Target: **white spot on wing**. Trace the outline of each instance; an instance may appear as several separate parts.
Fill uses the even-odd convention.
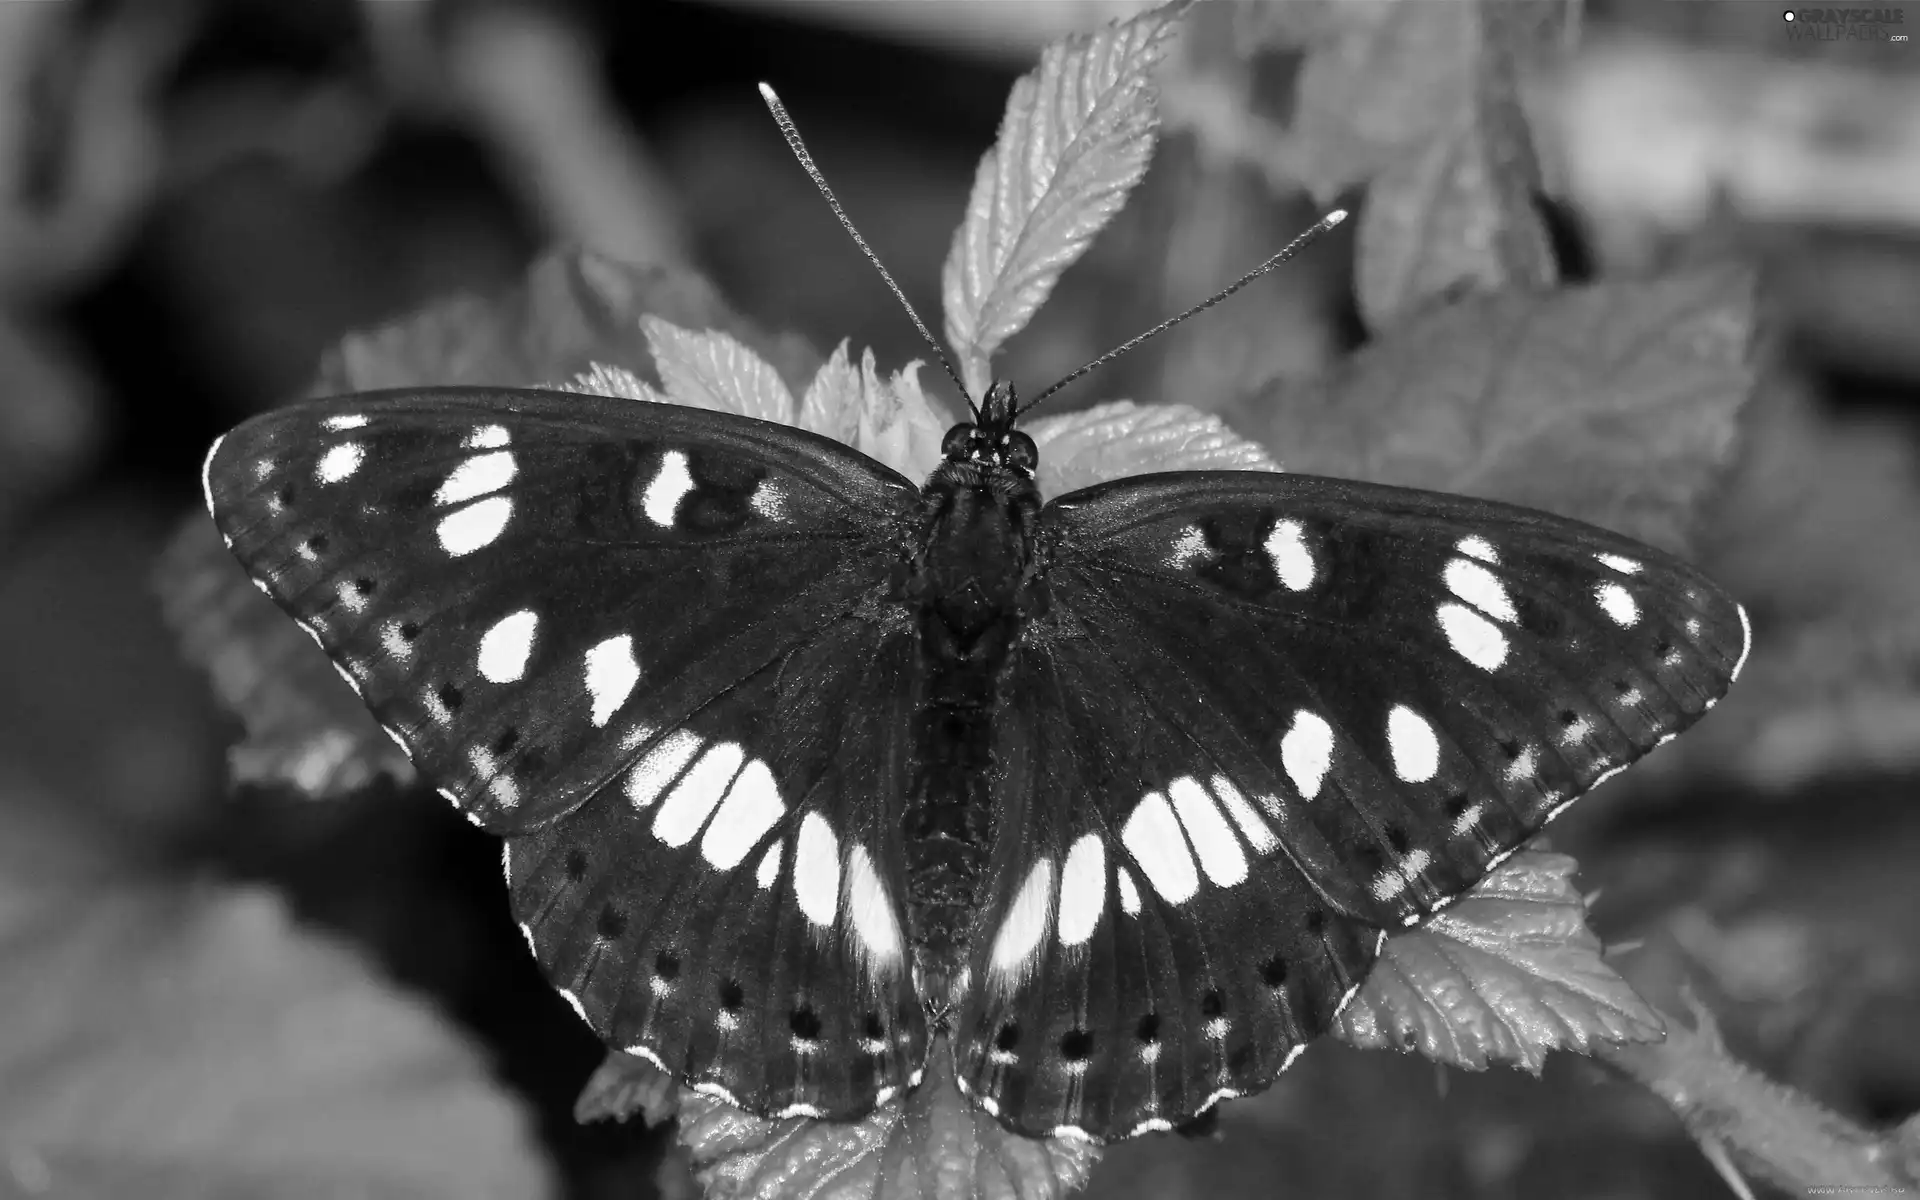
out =
[[[1333,732],[1329,724],[1318,715],[1306,710],[1297,710],[1292,726],[1281,741],[1282,763],[1291,781],[1304,799],[1313,799],[1319,792],[1330,766],[1333,748]]]
[[[684,768],[702,743],[700,738],[685,730],[677,730],[669,735],[643,757],[631,770],[624,789],[635,810],[644,810],[657,800],[661,792]]]
[[[517,681],[524,675],[530,659],[539,622],[539,616],[530,609],[522,609],[499,620],[480,639],[478,654],[478,671],[489,682],[501,684]]]
[[[1116,876],[1122,908],[1127,915],[1137,915],[1141,910],[1141,900],[1134,880],[1131,874],[1124,866],[1116,865]]]
[[[1460,539],[1456,546],[1458,553],[1491,564],[1497,564],[1499,560],[1495,548],[1485,539],[1475,534]]]
[[[754,759],[747,763],[733,783],[707,829],[701,844],[702,857],[716,870],[731,870],[736,867],[787,812],[772,774],[765,761]]]
[[[437,533],[441,547],[450,556],[459,557],[489,545],[503,532],[511,515],[513,501],[501,496],[494,496],[471,504],[448,515],[439,522]]]
[[[1059,939],[1063,945],[1079,945],[1092,938],[1106,907],[1106,869],[1103,837],[1095,833],[1086,833],[1079,838],[1068,853],[1061,871],[1059,912],[1057,927]]]
[[[323,428],[331,432],[343,432],[363,427],[367,424],[367,417],[361,414],[343,414],[327,418],[322,422]]]
[[[1402,859],[1398,867],[1384,870],[1374,879],[1371,889],[1376,898],[1383,901],[1390,900],[1411,886],[1414,879],[1431,864],[1431,855],[1426,849],[1415,849]]]
[[[1501,621],[1512,623],[1518,618],[1503,582],[1483,565],[1465,558],[1456,558],[1449,561],[1444,573],[1445,581],[1450,591],[1462,600]]]
[[[401,663],[405,663],[411,658],[412,646],[400,633],[400,622],[391,621],[383,624],[381,628],[381,638],[383,647],[390,657]]]
[[[1315,577],[1315,565],[1313,557],[1305,543],[1303,528],[1296,520],[1280,520],[1265,541],[1265,548],[1273,563],[1276,575],[1283,586],[1293,591],[1302,591],[1311,586]]]
[[[517,471],[515,457],[511,451],[500,450],[477,455],[462,462],[452,471],[436,492],[433,503],[440,506],[454,505],[501,490],[513,480]]]
[[[1180,776],[1168,784],[1167,793],[1186,832],[1206,876],[1217,886],[1229,887],[1245,881],[1249,865],[1239,842],[1219,807],[1197,781],[1190,776]]]
[[[839,842],[827,821],[818,812],[808,812],[802,821],[796,844],[793,883],[797,902],[802,911],[815,926],[832,927],[838,909],[840,874]]]
[[[330,447],[316,462],[315,479],[322,484],[338,483],[352,476],[364,462],[364,448],[356,442],[347,442]]]
[[[1187,569],[1210,554],[1204,535],[1200,529],[1192,525],[1182,528],[1176,537],[1165,560],[1168,568],[1175,570]]]
[[[669,450],[663,454],[660,468],[644,493],[643,505],[646,515],[658,526],[669,529],[673,524],[678,504],[694,487],[686,454],[677,450]]]
[[[1463,605],[1448,602],[1440,605],[1437,614],[1440,625],[1454,651],[1474,665],[1492,672],[1504,663],[1509,647],[1506,637],[1498,627],[1474,610]]]
[[[464,441],[465,448],[472,450],[483,450],[497,449],[510,445],[510,433],[503,425],[491,424],[484,426],[476,427]]]
[[[903,957],[904,946],[892,901],[864,846],[855,845],[848,858],[848,901],[850,922],[872,965],[883,970],[897,966]]]
[[[1516,782],[1532,776],[1536,773],[1538,757],[1536,749],[1528,746],[1505,769],[1505,776],[1508,782]]]
[[[1122,841],[1157,893],[1172,903],[1182,903],[1193,896],[1199,887],[1197,869],[1179,824],[1165,796],[1158,792],[1149,792],[1136,806],[1123,827]]]
[[[1594,554],[1595,559],[1603,565],[1616,572],[1628,575],[1638,574],[1643,568],[1639,562],[1625,557],[1604,553]]]
[[[1397,705],[1389,712],[1387,725],[1390,751],[1395,773],[1403,781],[1413,783],[1428,781],[1437,774],[1439,762],[1439,743],[1431,725],[1423,718],[1404,705]]]
[[[992,951],[991,960],[994,972],[1019,978],[1025,974],[1029,958],[1045,938],[1050,921],[1053,895],[1053,865],[1051,859],[1043,856],[1034,864],[1010,906],[996,936]]]
[[[640,678],[640,669],[633,651],[633,640],[630,635],[622,634],[605,640],[590,648],[585,655],[585,683],[592,702],[591,723],[597,728],[605,727],[614,714],[627,700]]]
[[[663,800],[652,825],[652,833],[662,842],[673,847],[685,846],[698,833],[728,790],[744,759],[744,750],[736,742],[713,744],[672,787]]]
[[[756,883],[760,890],[769,890],[777,883],[782,857],[782,844],[775,841],[762,857],[755,874]]]
[[[1276,835],[1232,782],[1225,775],[1216,774],[1207,783],[1212,793],[1222,804],[1238,826],[1242,834],[1258,853],[1265,854],[1276,848],[1278,844]],[[1263,799],[1270,806],[1278,806],[1271,797]]]
[[[786,516],[786,495],[782,488],[770,478],[763,478],[757,484],[749,500],[749,505],[756,513],[769,520],[777,521],[784,520]]]
[[[1609,618],[1622,627],[1631,627],[1639,620],[1638,605],[1627,590],[1614,582],[1603,582],[1595,587],[1595,596],[1600,606]]]
[[[1452,834],[1457,837],[1465,837],[1479,821],[1483,812],[1483,805],[1476,801],[1463,810],[1452,826]]]

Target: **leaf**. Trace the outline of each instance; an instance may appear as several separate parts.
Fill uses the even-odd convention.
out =
[[[1434,142],[1470,135],[1486,114],[1484,105],[1517,106],[1517,80],[1554,67],[1563,51],[1578,7],[1569,0],[1471,0],[1437,5],[1420,0],[1369,0],[1315,5],[1269,6],[1271,25],[1261,40],[1304,48],[1284,150],[1286,162],[1322,206],[1349,189],[1367,183],[1410,153],[1418,153]]]
[[[182,525],[156,565],[155,582],[165,623],[174,631],[184,656],[207,672],[216,698],[242,721],[247,737],[228,751],[231,777],[241,784],[288,786],[309,797],[340,797],[359,791],[383,776],[405,784],[414,778],[413,766],[400,747],[386,735],[356,694],[340,679],[323,651],[255,588],[222,543],[211,521],[202,513]]]
[[[1085,1141],[1027,1138],[1007,1132],[992,1118],[972,1106],[954,1083],[948,1046],[933,1046],[925,1079],[917,1089],[855,1122],[833,1122],[796,1118],[768,1121],[686,1089],[679,1090],[680,1141],[691,1150],[697,1177],[710,1194],[770,1200],[1040,1200],[1064,1196],[1084,1185],[1100,1150]],[[615,1117],[641,1111],[650,1123],[675,1111],[662,1097],[672,1080],[642,1059],[611,1053],[575,1109]]]
[[[1585,520],[1673,550],[1685,546],[1702,501],[1733,454],[1738,418],[1755,384],[1750,348],[1754,319],[1751,279],[1744,271],[1713,267],[1650,282],[1605,283],[1544,293],[1472,297],[1421,316],[1365,349],[1323,380],[1278,383],[1233,414],[1233,424],[1270,446],[1284,446],[1290,470],[1466,494],[1521,504]]]
[[[1468,292],[1541,289],[1557,281],[1558,273],[1547,230],[1533,197],[1541,186],[1528,131],[1510,86],[1504,96],[1486,95],[1501,74],[1492,68],[1480,75],[1473,118],[1449,136],[1435,137],[1399,156],[1371,180],[1360,216],[1355,284],[1361,316],[1369,328],[1381,331],[1439,299]],[[1467,4],[1447,4],[1445,11],[1467,10]]]
[[[1039,66],[1014,84],[994,146],[981,159],[966,211],[942,270],[945,331],[970,392],[983,395],[991,378],[991,357],[1006,339],[1021,329],[1050,294],[1061,273],[1079,257],[1143,175],[1152,150],[1156,121],[1150,71],[1162,56],[1181,9],[1164,6],[1092,33],[1047,46]]]
[[[1144,406],[1118,400],[1062,416],[1038,419],[1026,427],[1041,455],[1037,480],[1044,496],[1051,497],[1104,481],[1152,471],[1197,470],[1280,470],[1264,449],[1233,432],[1220,418],[1183,405]]]
[[[464,384],[503,387],[539,386],[572,376],[598,363],[652,374],[652,357],[637,318],[651,312],[684,327],[726,332],[767,359],[790,381],[809,377],[819,359],[796,338],[767,336],[734,313],[703,278],[688,272],[653,266],[637,266],[585,251],[553,251],[534,261],[523,287],[492,297],[454,297],[438,301],[405,319],[371,331],[352,333],[323,358],[313,395],[328,395],[395,387]]]
[[[764,420],[792,424],[796,416],[793,397],[774,369],[741,342],[722,332],[684,330],[650,314],[639,319],[669,401],[691,407],[739,413]]]
[[[1712,572],[1754,612],[1754,653],[1737,686],[1707,721],[1662,755],[1665,770],[1737,775],[1763,796],[1803,786],[1826,773],[1901,772],[1920,764],[1920,557],[1887,549],[1920,545],[1920,455],[1904,422],[1888,415],[1834,412],[1789,378],[1775,378],[1746,422],[1743,458],[1714,511]]]
[[[0,1136],[11,1176],[46,1196],[175,1198],[490,1197],[513,1200],[554,1194],[552,1175],[537,1154],[528,1114],[493,1085],[479,1053],[425,1006],[373,977],[357,957],[329,940],[295,928],[279,898],[263,889],[129,882],[124,865],[80,864],[72,833],[50,822],[22,825],[9,814],[9,835],[0,846]]]
[[[463,383],[496,386],[558,385],[579,374],[600,382],[623,372],[635,389],[652,394],[636,371],[651,372],[653,362],[639,319],[650,312],[706,329],[747,353],[806,378],[818,357],[788,339],[769,338],[729,312],[700,277],[658,268],[639,268],[587,253],[555,252],[535,262],[524,287],[493,300],[455,297],[382,329],[349,336],[324,359],[314,394]],[[155,573],[164,613],[187,657],[210,673],[218,699],[242,719],[248,737],[229,753],[234,776],[244,783],[287,786],[306,796],[332,798],[354,793],[383,775],[408,782],[413,769],[316,645],[255,588],[223,548],[209,518],[201,511],[186,520]]]
[[[1418,927],[1391,935],[1367,982],[1342,1013],[1335,1031],[1345,1042],[1364,1048],[1415,1049],[1440,1062],[1480,1071],[1494,1061],[1509,1061],[1537,1074],[1549,1049],[1589,1053],[1598,1042],[1653,1041],[1663,1035],[1661,1019],[1601,957],[1601,944],[1587,927],[1585,909],[1570,879],[1578,864],[1564,855],[1528,849],[1512,857],[1452,906]]]
[[[1545,224],[1533,200],[1546,189],[1520,87],[1523,78],[1552,70],[1563,56],[1572,7],[1566,0],[1473,0],[1444,4],[1402,2],[1274,7],[1271,19],[1247,41],[1304,47],[1289,127],[1276,141],[1272,153],[1324,206],[1361,184],[1367,189],[1357,235],[1356,287],[1362,317],[1372,329],[1384,329],[1446,296],[1551,284],[1557,273]]]

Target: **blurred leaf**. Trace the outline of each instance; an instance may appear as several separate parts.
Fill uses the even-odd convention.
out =
[[[1414,1049],[1434,1060],[1479,1071],[1495,1061],[1509,1061],[1537,1074],[1549,1049],[1589,1053],[1598,1042],[1657,1041],[1662,1035],[1661,1019],[1601,957],[1601,944],[1587,927],[1585,907],[1570,880],[1578,864],[1564,855],[1526,849],[1481,880],[1466,896],[1419,927],[1392,934],[1365,985],[1343,1012],[1336,1030],[1343,1040],[1366,1049]]]
[[[136,1196],[158,1200],[216,1197],[497,1197],[514,1200],[551,1194],[553,1186],[522,1111],[491,1082],[479,1055],[426,1007],[372,976],[357,958],[332,942],[294,927],[277,897],[261,889],[138,883],[90,858],[68,827],[11,822],[0,852],[0,1113],[7,1177],[33,1194],[54,1197]]]
[[[505,386],[561,385],[572,376],[617,368],[651,373],[653,364],[640,319],[650,313],[712,331],[769,371],[760,354],[803,379],[812,374],[818,357],[798,342],[765,336],[730,312],[698,275],[632,266],[585,252],[553,252],[535,262],[524,287],[495,300],[453,298],[380,330],[348,336],[323,363],[315,393],[454,384]],[[382,775],[411,781],[412,766],[308,636],[255,588],[222,547],[209,517],[200,512],[187,519],[159,567],[156,583],[168,623],[180,637],[186,657],[210,671],[217,696],[244,722],[248,738],[230,752],[234,776],[242,782],[284,785],[311,797],[336,797],[352,793]]]
[[[1920,454],[1904,421],[1883,415],[1826,413],[1791,379],[1778,379],[1754,408],[1740,468],[1729,481],[1713,529],[1713,572],[1754,611],[1755,647],[1747,671],[1714,716],[1673,748],[1672,769],[1733,770],[1774,795],[1827,771],[1908,770],[1920,761],[1920,558],[1907,549],[1920,544]]]
[[[1021,329],[1050,294],[1061,273],[1078,258],[1145,172],[1157,123],[1149,71],[1162,56],[1181,10],[1164,6],[1113,26],[1047,46],[1039,67],[1020,79],[1012,89],[994,147],[982,157],[962,224],[956,232],[942,272],[945,331],[970,392],[983,395],[991,377],[990,358],[1006,339]]]
[[[1848,1193],[1903,1194],[1920,1184],[1920,1159],[1906,1130],[1867,1130],[1795,1089],[1770,1080],[1729,1053],[1708,1010],[1689,998],[1694,1027],[1674,1018],[1667,1021],[1668,1036],[1662,1043],[1609,1047],[1602,1056],[1665,1101],[1718,1166],[1721,1159],[1789,1194]]]
[[[575,1104],[574,1117],[581,1124],[608,1119],[624,1121],[637,1113],[649,1127],[672,1118],[679,1112],[681,1089],[673,1077],[641,1057],[611,1048],[583,1089]]]
[[[1254,6],[1265,14],[1257,41],[1303,48],[1290,127],[1285,135],[1288,165],[1322,206],[1437,141],[1469,135],[1484,115],[1483,104],[1514,105],[1515,75],[1555,61],[1578,6],[1570,0],[1468,0],[1438,5],[1419,0],[1344,0],[1333,3]]]
[[[1037,477],[1043,495],[1052,497],[1097,483],[1150,471],[1199,470],[1280,470],[1279,466],[1260,446],[1236,434],[1219,418],[1183,405],[1141,406],[1129,401],[1114,401],[1067,415],[1037,419],[1025,428],[1039,449],[1041,465]]]
[[[1588,521],[1673,550],[1686,546],[1701,501],[1732,456],[1738,417],[1755,383],[1749,351],[1754,319],[1751,281],[1743,271],[1716,267],[1649,282],[1604,283],[1543,293],[1476,296],[1422,315],[1363,350],[1324,380],[1279,383],[1239,410],[1233,423],[1284,450],[1287,469],[1471,495],[1521,504]]]
[[[22,508],[65,485],[81,470],[101,438],[101,413],[95,385],[80,365],[43,331],[24,324],[18,316],[0,311],[0,529],[10,524]]]
[[[1322,206],[1358,185],[1367,187],[1357,238],[1356,286],[1361,314],[1371,329],[1381,330],[1447,296],[1549,285],[1557,276],[1548,234],[1533,197],[1545,189],[1519,87],[1522,76],[1557,63],[1574,6],[1566,0],[1469,0],[1445,4],[1370,1],[1335,5],[1274,6],[1254,45],[1268,39],[1303,47],[1290,126],[1275,151]]]
[[[642,316],[640,321],[669,402],[691,407],[731,412],[791,425],[796,416],[794,399],[772,366],[732,336],[712,330],[685,330],[653,316]]]
[[[165,622],[174,631],[186,659],[206,670],[218,702],[241,719],[247,737],[228,751],[233,781],[264,786],[286,785],[311,798],[350,795],[385,775],[404,785],[414,779],[414,769],[402,749],[385,734],[355,692],[339,676],[322,650],[255,587],[224,546],[210,518],[198,513],[184,523],[157,563],[155,582]]]

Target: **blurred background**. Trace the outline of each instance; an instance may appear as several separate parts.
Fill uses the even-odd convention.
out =
[[[849,211],[924,314],[937,309],[939,266],[1011,84],[1047,41],[1141,6],[1097,0],[442,3],[437,0],[0,0],[0,852],[0,1195],[691,1195],[666,1132],[571,1117],[601,1048],[539,978],[506,914],[495,841],[391,778],[332,801],[229,781],[228,750],[240,734],[155,600],[154,562],[199,504],[198,467],[209,440],[247,415],[311,389],[331,348],[454,294],[511,294],[544,250],[564,245],[704,278],[731,312],[805,364],[849,336],[891,369],[925,351],[789,156],[753,88],[775,84]],[[1794,38],[1778,2],[1598,0],[1551,23],[1563,55],[1521,80],[1560,276],[1575,283],[1732,259],[1758,271],[1761,379],[1691,547],[1750,606],[1772,656],[1705,727],[1555,831],[1604,894],[1594,920],[1659,987],[1687,979],[1740,1057],[1869,1130],[1910,1117],[1920,1099],[1920,479],[1915,457],[1920,335],[1920,51],[1884,37]],[[1693,1196],[1724,1187],[1669,1109],[1588,1061],[1554,1060],[1543,1084],[1506,1070],[1436,1082],[1430,1063],[1327,1046],[1212,1141],[1155,1140],[1117,1150],[1095,1174],[1094,1195]],[[1028,386],[1054,378],[1255,264],[1318,213],[1281,144],[1298,57],[1219,33],[1169,60],[1166,140],[1141,192],[1002,362]],[[1245,420],[1245,398],[1272,381],[1315,377],[1367,335],[1341,255],[1325,254],[1113,366],[1065,406],[1119,396],[1183,401]]]

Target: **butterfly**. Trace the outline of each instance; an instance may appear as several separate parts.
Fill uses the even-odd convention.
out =
[[[477,825],[501,836],[512,911],[545,975],[601,1037],[706,1092],[761,1115],[854,1118],[912,1088],[943,1040],[971,1101],[1016,1132],[1110,1140],[1188,1123],[1222,1099],[1262,1090],[1332,1023],[1369,974],[1387,931],[1419,923],[1473,886],[1576,798],[1697,721],[1730,687],[1750,644],[1745,611],[1697,569],[1601,528],[1491,501],[1297,474],[1215,471],[1144,474],[1045,499],[1015,388],[997,381],[944,438],[941,464],[920,484],[832,439],[742,415],[540,389],[433,388],[331,397],[258,415],[215,442],[204,467],[206,502],[227,545],[259,587],[311,634],[424,776]],[[821,192],[832,195],[770,100]]]

